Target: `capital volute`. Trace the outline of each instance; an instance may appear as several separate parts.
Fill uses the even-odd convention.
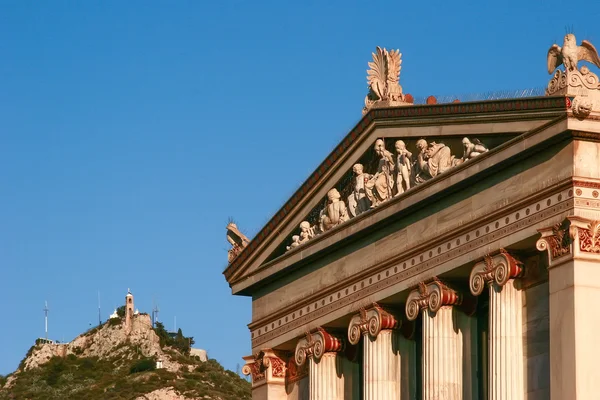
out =
[[[296,345],[295,356],[295,362],[300,367],[306,362],[307,358],[311,358],[315,361],[318,361],[326,352],[338,352],[342,351],[344,346],[343,339],[326,331],[325,329],[319,327],[311,331],[306,333],[305,337],[301,338]]]
[[[559,264],[564,260],[568,260],[573,253],[572,248],[573,236],[576,232],[569,219],[565,219],[564,221],[549,227],[537,230],[542,236],[536,241],[536,248],[540,251],[548,251],[549,265],[552,266]]]
[[[360,309],[358,314],[351,319],[348,330],[348,340],[350,344],[354,345],[358,344],[362,336],[367,334],[374,338],[384,329],[398,329],[401,325],[399,320],[394,317],[390,312],[386,310],[376,303],[374,303],[369,307]]]
[[[510,279],[521,277],[523,273],[523,263],[510,254],[504,249],[500,249],[497,253],[485,256],[483,260],[475,264],[471,272],[469,279],[469,285],[471,293],[475,296],[480,295],[483,291],[485,286],[495,284],[500,287],[504,286]]]
[[[432,281],[428,283],[423,282],[419,283],[418,288],[412,291],[407,298],[406,307],[406,315],[409,321],[413,321],[417,318],[420,312],[428,309],[435,314],[442,306],[460,305],[462,302],[462,296],[457,292],[442,282],[435,276]]]

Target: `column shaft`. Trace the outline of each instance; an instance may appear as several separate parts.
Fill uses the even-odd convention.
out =
[[[455,329],[453,310],[451,306],[444,306],[433,316],[428,309],[423,315],[423,400],[462,400],[463,389],[462,336],[460,330]]]
[[[312,358],[309,361],[309,388],[310,400],[344,400],[344,379],[342,373],[342,369],[341,358],[334,352],[325,353],[316,363]]]
[[[514,285],[518,283],[512,280],[500,288],[494,285],[490,286],[489,330],[490,334],[489,367],[489,400],[524,400],[523,358],[522,307],[522,292]]]
[[[382,330],[375,340],[367,335],[363,339],[363,400],[394,400],[398,399],[400,394],[399,358],[395,343],[397,333],[391,330]]]

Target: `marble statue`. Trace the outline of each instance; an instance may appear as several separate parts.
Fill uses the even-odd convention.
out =
[[[292,242],[289,247],[288,245],[286,248],[287,250],[291,250],[293,248],[297,247],[301,244],[300,241],[300,236],[298,235],[293,235],[292,238]]]
[[[231,263],[243,249],[247,246],[250,241],[244,234],[240,232],[235,223],[231,222],[226,226],[227,232],[226,236],[228,242],[233,246],[228,252],[228,261]]]
[[[395,189],[396,191],[395,196],[399,195],[410,188],[410,177],[412,158],[412,153],[407,150],[404,141],[398,140],[395,144],[396,155],[395,166]]]
[[[301,231],[300,234],[299,239],[299,243],[302,244],[308,241],[314,237],[315,235],[316,237],[315,227],[311,226],[309,222],[307,221],[302,221],[299,226]]]
[[[574,34],[567,34],[564,38],[563,48],[554,43],[548,51],[547,61],[548,67],[548,73],[552,74],[556,68],[563,64],[568,72],[575,71],[577,70],[578,61],[582,60],[590,62],[600,68],[600,58],[596,49],[591,43],[585,40],[582,41],[580,46],[577,45],[576,39]]]
[[[366,192],[365,185],[370,179],[372,176],[364,172],[364,168],[362,164],[355,164],[352,168],[354,175],[354,188],[348,199],[348,207],[350,215],[354,217],[370,209],[371,203]]]
[[[400,50],[387,50],[378,46],[375,53],[372,53],[373,61],[368,63],[370,68],[367,72],[367,79],[369,87],[369,92],[365,98],[365,106],[363,109],[363,115],[377,103],[380,102],[386,106],[401,105],[411,104],[406,101],[399,82],[399,78],[402,60]]]
[[[488,151],[487,147],[476,138],[471,142],[466,136],[462,141],[464,149],[462,160],[465,161],[484,153]]]
[[[371,203],[371,208],[375,207],[392,197],[392,193],[394,185],[393,173],[395,168],[395,162],[393,158],[393,154],[385,149],[384,141],[381,139],[377,139],[374,146],[375,153],[380,157],[380,159],[377,172],[365,183],[365,191]]]
[[[416,144],[419,151],[417,158],[414,163],[413,172],[413,182],[417,184],[422,183],[438,175],[459,164],[463,160],[457,159],[452,155],[449,147],[441,143],[432,142],[428,145],[425,139],[419,139]]]
[[[328,201],[326,207],[321,211],[320,220],[320,228],[322,232],[327,231],[336,226],[348,220],[349,218],[346,205],[341,199],[341,196],[337,189],[333,188],[327,194]]]

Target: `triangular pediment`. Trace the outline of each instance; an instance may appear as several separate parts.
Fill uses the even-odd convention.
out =
[[[365,219],[365,215],[377,215],[379,209],[392,202],[401,202],[417,188],[431,181],[439,181],[452,170],[475,164],[478,158],[486,156],[517,136],[543,125],[565,109],[565,99],[561,97],[546,97],[466,103],[413,106],[370,110],[270,221],[246,247],[237,251],[224,273],[235,292],[259,283],[271,275],[270,269],[279,272],[304,258],[318,242],[334,243],[361,229],[355,220]]]

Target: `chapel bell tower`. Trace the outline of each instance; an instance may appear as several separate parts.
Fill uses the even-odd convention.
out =
[[[128,292],[126,296],[125,315],[125,330],[127,334],[130,333],[132,326],[132,320],[134,313],[134,299],[132,293],[131,293],[129,288],[128,287]]]

